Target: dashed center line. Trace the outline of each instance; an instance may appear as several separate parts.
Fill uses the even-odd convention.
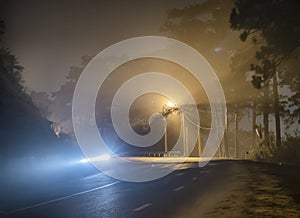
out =
[[[33,208],[49,204],[50,203],[51,203],[67,199],[73,197],[85,194],[99,190],[112,186],[116,184],[120,183],[120,181],[117,181],[112,183],[98,187],[85,191],[80,192],[73,194],[62,197],[47,201],[39,203],[29,206],[21,208],[11,211],[5,214],[12,214],[17,212],[22,211]]]
[[[94,178],[99,177],[99,175],[104,175],[102,173],[99,173],[89,176],[84,177],[79,180],[86,180]]]
[[[185,174],[183,173],[180,173],[176,174],[176,176],[180,176]]]
[[[173,191],[178,191],[184,188],[184,186],[180,186],[180,187],[174,189]]]
[[[142,210],[152,205],[152,203],[147,203],[137,208],[133,209],[134,212],[137,212]]]

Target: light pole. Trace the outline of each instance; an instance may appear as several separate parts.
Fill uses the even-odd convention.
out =
[[[182,111],[180,111],[178,106],[176,106],[173,102],[169,102],[163,106],[162,110],[162,114],[167,120],[168,115],[169,115],[177,111],[179,111],[181,116],[181,126],[182,138],[182,142],[183,156],[186,156],[188,152],[187,143],[188,145],[188,128],[185,124],[185,113]],[[166,126],[164,140],[165,149],[165,153],[167,153],[168,148],[167,141],[167,124]],[[200,141],[200,136],[198,136],[198,140],[199,140],[198,144],[199,150],[201,146]],[[200,134],[200,133],[201,132],[197,133]],[[200,155],[200,150],[199,153]]]
[[[183,143],[182,142],[183,146],[183,156],[186,156],[186,131],[185,124],[184,113],[181,113],[181,121],[182,127],[181,125],[182,131],[182,141]]]
[[[172,102],[170,100],[167,104],[163,105],[162,111],[161,114],[166,118],[166,122],[167,120],[168,115],[172,114],[174,112],[179,110],[177,106],[174,106],[176,105]],[[164,149],[165,155],[167,155],[168,149],[168,141],[166,140],[168,140],[167,136],[168,138],[167,131],[167,123],[165,128],[164,143]]]
[[[167,135],[167,123],[165,128],[164,143],[164,152],[166,157],[168,151],[168,147],[167,140],[168,140]]]
[[[191,105],[187,104],[181,105],[180,108],[173,103],[169,102],[163,106],[161,114],[165,117],[167,118],[168,116],[169,115],[176,111],[180,113],[181,117],[181,126],[182,138],[183,152],[183,156],[186,156],[188,152],[188,137],[189,139],[188,132],[188,127],[186,124],[186,118],[188,122],[198,127],[198,138],[197,136],[198,153],[199,157],[201,157],[202,152],[201,135],[200,130],[203,129],[212,129],[209,127],[201,127],[200,124],[196,123],[187,116],[184,112],[184,110],[187,112]],[[167,128],[166,126],[165,135],[165,153],[167,153],[168,146],[167,143]],[[198,110],[201,110],[199,104],[196,105]]]
[[[201,137],[200,132],[200,128],[198,128],[198,137],[197,141],[198,147],[198,156],[200,157],[202,153]]]

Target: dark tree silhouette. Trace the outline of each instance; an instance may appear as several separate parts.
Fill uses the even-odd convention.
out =
[[[300,32],[299,25],[300,19],[299,12],[300,6],[297,1],[276,0],[274,1],[262,1],[256,0],[252,1],[242,0],[237,0],[230,16],[231,29],[242,31],[240,38],[243,42],[250,38],[254,44],[258,45],[259,49],[256,53],[257,64],[252,64],[249,68],[257,73],[253,77],[252,83],[257,88],[272,86],[274,101],[274,109],[276,125],[276,144],[278,148],[281,142],[280,121],[280,105],[278,91],[278,78],[288,77],[299,82],[299,76],[297,71],[287,74],[285,70],[282,69],[288,59],[297,58],[298,51],[297,49],[300,44]],[[293,94],[299,97],[299,85],[295,87],[293,83],[288,82],[289,87],[298,94]],[[299,108],[299,102],[297,102],[293,96],[289,100],[293,102],[293,105]]]
[[[11,53],[8,49],[3,46],[1,38],[5,31],[5,25],[4,21],[0,20],[0,41],[1,45],[0,50],[0,81],[2,86],[6,86],[15,92],[16,95],[24,94],[24,89],[22,75],[23,68],[18,62],[16,56]]]
[[[1,140],[0,151],[0,158],[3,159],[11,156],[15,156],[17,157],[26,154],[39,155],[46,150],[51,149],[49,145],[58,144],[58,141],[50,127],[51,123],[47,120],[42,118],[40,113],[36,107],[34,107],[30,97],[25,91],[23,84],[23,79],[22,75],[23,71],[23,67],[18,62],[16,56],[9,51],[9,49],[5,48],[0,37],[0,114],[0,136]],[[0,36],[4,33],[4,22],[0,20]]]
[[[237,40],[230,40],[233,36],[228,20],[229,15],[233,4],[224,4],[220,1],[214,0],[216,1],[208,1],[201,3],[188,6],[182,9],[173,9],[168,12],[167,20],[161,30],[166,32],[171,36],[185,42],[197,50],[206,57],[216,70],[218,75],[221,80],[222,86],[225,92],[226,97],[229,121],[235,123],[236,135],[239,128],[238,123],[242,116],[239,116],[248,108],[253,108],[253,101],[257,99],[256,97],[259,92],[252,87],[250,82],[245,80],[245,73],[250,70],[244,71],[245,67],[240,65],[240,59],[237,58],[235,54],[239,46]],[[234,70],[229,64],[232,59],[237,65]],[[231,141],[226,136],[230,134],[225,134],[225,141]],[[235,143],[238,144],[242,140],[236,140]],[[240,73],[241,68],[243,68],[243,74]],[[225,149],[228,154],[228,146]],[[235,154],[239,153],[236,149]]]

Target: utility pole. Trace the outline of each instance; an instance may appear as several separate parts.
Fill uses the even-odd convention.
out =
[[[185,156],[188,156],[190,154],[189,147],[189,137],[188,126],[186,126],[185,129]]]
[[[250,150],[251,148],[255,148],[256,146],[256,127],[257,129],[256,122],[256,115],[257,117],[256,110],[256,103],[257,102],[253,101],[252,120],[252,146],[250,146]]]
[[[276,138],[276,145],[277,149],[280,148],[281,144],[281,133],[280,116],[279,100],[278,91],[278,85],[277,76],[277,72],[275,71],[273,78],[273,85],[274,103],[275,120]]]
[[[183,112],[181,115],[181,121],[182,127],[181,125],[182,131],[182,140],[183,146],[182,144],[183,148],[183,156],[186,156],[186,144],[185,146],[186,142],[185,131],[186,131],[185,129],[185,125],[184,121],[185,123],[184,114]]]
[[[238,158],[238,107],[236,103],[235,108],[235,141],[234,139],[235,143],[235,157]]]
[[[263,118],[264,136],[264,142],[265,146],[269,149],[269,112],[270,108],[269,95],[269,85],[268,82],[264,88],[264,103],[263,114]]]
[[[225,128],[223,140],[224,146],[224,157],[227,158],[228,156],[228,143],[229,145],[228,140],[228,110],[226,110],[226,118],[225,123],[226,121],[225,126]]]
[[[218,149],[218,155],[220,159],[222,156],[222,144],[221,144]]]
[[[198,156],[201,157],[202,151],[201,139],[200,130],[200,126],[198,129],[198,137],[197,141],[198,147]]]
[[[164,143],[164,152],[166,157],[168,151],[168,147],[167,140],[168,140],[167,136],[168,138],[167,133],[167,123],[165,128]]]

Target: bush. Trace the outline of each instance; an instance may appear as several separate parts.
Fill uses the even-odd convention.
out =
[[[282,146],[281,147],[276,149],[273,156],[275,161],[290,163],[300,165],[300,135],[297,131],[295,134],[292,134],[286,135],[286,139],[282,142]]]

